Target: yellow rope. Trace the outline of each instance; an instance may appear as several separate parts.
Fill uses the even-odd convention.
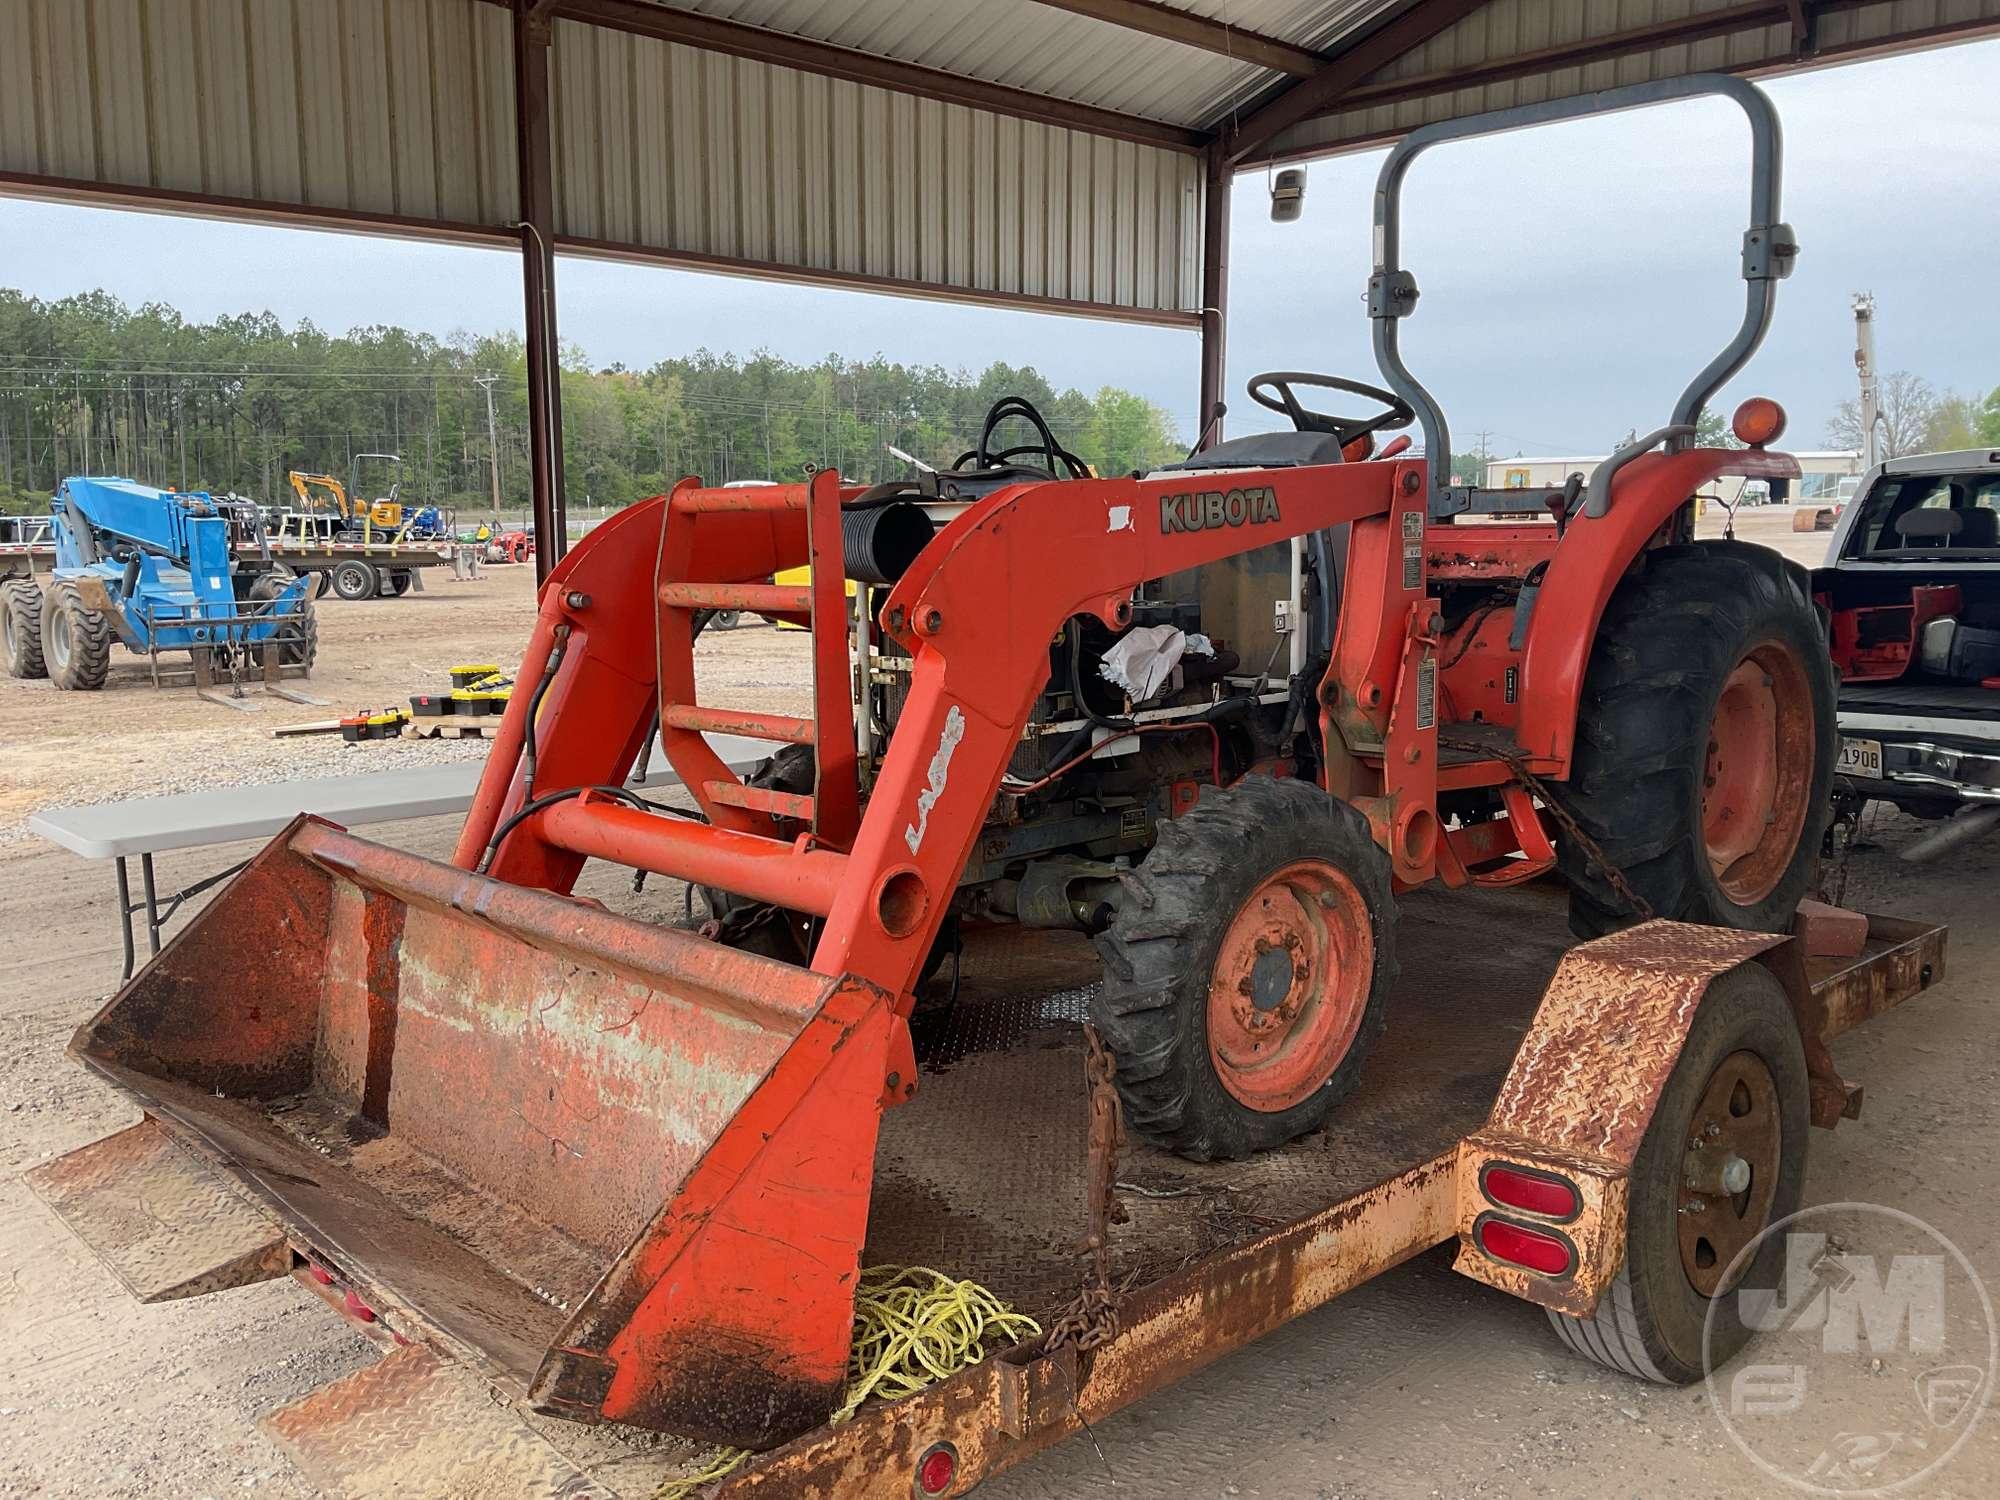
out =
[[[1042,1332],[1038,1322],[1012,1310],[987,1289],[974,1282],[955,1280],[926,1267],[876,1266],[860,1273],[855,1300],[855,1329],[849,1357],[846,1398],[830,1419],[830,1426],[848,1421],[871,1396],[894,1400],[922,1390],[953,1373],[982,1361],[999,1347]],[[652,1500],[683,1500],[732,1472],[751,1456],[748,1449],[720,1448],[709,1455],[699,1472],[661,1484]]]

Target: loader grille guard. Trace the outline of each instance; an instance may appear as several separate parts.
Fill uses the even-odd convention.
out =
[[[1744,318],[1732,339],[1681,393],[1667,423],[1613,453],[1592,475],[1582,513],[1600,518],[1610,506],[1611,479],[1631,460],[1663,444],[1670,453],[1691,445],[1701,413],[1716,391],[1751,358],[1763,341],[1775,312],[1776,282],[1790,275],[1798,249],[1791,227],[1781,220],[1782,131],[1770,97],[1742,79],[1722,74],[1700,74],[1637,84],[1425,126],[1406,134],[1381,165],[1374,194],[1374,268],[1366,291],[1376,358],[1387,385],[1417,410],[1426,454],[1437,455],[1430,477],[1430,516],[1439,521],[1465,513],[1512,512],[1561,496],[1561,488],[1489,490],[1482,475],[1474,485],[1452,484],[1449,428],[1441,407],[1403,362],[1399,347],[1399,322],[1414,312],[1420,294],[1415,277],[1401,262],[1401,190],[1408,171],[1421,154],[1439,144],[1681,99],[1718,96],[1738,104],[1749,122],[1752,152],[1749,221],[1743,240],[1742,275],[1747,287]]]

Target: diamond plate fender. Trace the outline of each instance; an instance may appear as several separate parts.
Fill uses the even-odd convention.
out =
[[[1458,1164],[1458,1254],[1455,1270],[1519,1297],[1581,1317],[1590,1313],[1622,1263],[1628,1172],[1708,986],[1719,974],[1788,947],[1788,937],[1657,920],[1578,946],[1565,954],[1516,1053],[1485,1126],[1461,1142]],[[1575,1248],[1573,1268],[1564,1276],[1548,1276],[1496,1261],[1476,1246],[1472,1232],[1480,1216],[1493,1214],[1564,1235]],[[1567,1220],[1546,1219],[1495,1205],[1481,1192],[1482,1169],[1497,1160],[1559,1175],[1578,1187],[1580,1210]],[[1798,1005],[1801,998],[1783,967],[1773,966]]]

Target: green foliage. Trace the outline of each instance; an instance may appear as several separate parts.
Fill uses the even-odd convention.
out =
[[[486,398],[475,377],[491,375],[502,514],[520,515],[530,506],[524,347],[513,334],[445,339],[390,326],[362,327],[336,338],[304,321],[289,330],[268,314],[232,316],[197,325],[156,303],[132,310],[102,291],[50,303],[0,289],[0,509],[16,500],[36,511],[65,474],[119,473],[164,487],[236,492],[271,502],[286,496],[289,469],[347,476],[354,453],[402,453],[404,496],[481,513],[493,510]],[[1058,438],[1101,473],[1119,473],[1179,458],[1185,447],[1164,410],[1125,390],[1056,391],[1037,370],[993,364],[980,374],[831,355],[802,366],[760,352],[745,358],[702,350],[640,371],[590,369],[581,350],[567,348],[563,358],[564,478],[571,505],[625,505],[692,473],[710,481],[793,478],[818,465],[867,482],[909,474],[889,445],[944,467],[975,444],[986,408],[1002,394],[1023,393],[1041,409]],[[1035,441],[1025,424],[1010,421],[995,447]]]
[[[2000,447],[2000,387],[1995,387],[1985,398],[1978,411],[1975,428],[1979,445],[1995,447]]]
[[[1744,444],[1735,436],[1729,416],[1712,408],[1704,408],[1697,419],[1695,442],[1696,447],[1726,449],[1742,448]]]

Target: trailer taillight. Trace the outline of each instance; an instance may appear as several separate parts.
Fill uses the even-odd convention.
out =
[[[1480,1176],[1481,1189],[1487,1199],[1499,1205],[1560,1221],[1574,1219],[1581,1210],[1581,1197],[1573,1183],[1552,1173],[1495,1163],[1486,1165]]]
[[[927,1497],[944,1495],[951,1487],[956,1477],[957,1453],[951,1443],[939,1442],[925,1452],[918,1462],[915,1477],[915,1487],[918,1495]]]
[[[1500,1261],[1550,1276],[1566,1275],[1574,1266],[1574,1254],[1568,1240],[1561,1235],[1487,1215],[1475,1225],[1475,1236],[1480,1246],[1487,1254]]]

